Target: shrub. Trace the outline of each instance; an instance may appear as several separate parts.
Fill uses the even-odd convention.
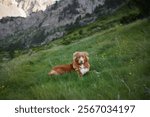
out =
[[[68,39],[63,39],[62,42],[63,45],[68,45],[72,42]]]
[[[120,19],[120,23],[125,24],[131,23],[132,22],[140,18],[140,15],[136,14],[129,14],[128,16],[124,16]]]
[[[150,0],[132,0],[139,8],[143,16],[149,16],[150,14]]]
[[[79,35],[82,35],[83,34],[83,30],[80,30],[79,33]]]

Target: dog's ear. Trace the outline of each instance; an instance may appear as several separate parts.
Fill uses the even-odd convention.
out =
[[[87,52],[83,52],[84,54],[87,58],[89,61],[89,53]]]
[[[76,55],[80,52],[78,52],[77,51],[73,53],[73,60],[77,59],[76,58]]]
[[[89,53],[87,52],[82,52],[86,55],[84,56],[89,56]]]

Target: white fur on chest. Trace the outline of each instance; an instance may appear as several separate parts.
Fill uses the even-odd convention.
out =
[[[89,70],[89,68],[85,68],[84,65],[81,65],[80,67],[80,71],[82,74],[82,75],[86,74]]]

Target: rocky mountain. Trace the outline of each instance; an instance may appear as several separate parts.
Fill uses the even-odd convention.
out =
[[[2,17],[9,16],[17,17],[18,16],[25,17],[34,12],[40,11],[40,10],[44,11],[49,5],[53,4],[56,0],[0,0],[0,20]]]
[[[11,16],[18,17],[16,16],[26,17],[26,12],[25,14],[24,10],[20,9],[22,8],[17,7],[17,2],[14,0],[0,0],[0,20],[2,17]]]
[[[16,0],[17,4],[18,2],[17,6],[25,11],[25,12],[27,16],[32,13],[35,12],[42,10],[43,11],[49,6],[53,4],[56,0]]]
[[[0,20],[0,36],[1,34],[0,41],[0,47],[4,49],[21,48],[30,48],[31,46],[35,46],[45,44],[49,42],[54,39],[58,38],[62,36],[66,33],[66,29],[68,29],[68,27],[80,25],[85,25],[91,22],[94,22],[97,17],[101,17],[101,16],[114,11],[121,6],[124,2],[124,0],[59,0],[61,1],[56,1],[56,3],[48,7],[44,12],[40,11],[35,13],[31,13],[27,18],[22,18],[20,17],[16,18],[10,17],[4,18]]]

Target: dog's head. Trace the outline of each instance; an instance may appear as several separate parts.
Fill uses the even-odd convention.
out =
[[[80,65],[85,63],[88,62],[89,58],[88,56],[90,55],[86,52],[75,52],[73,55],[73,61]]]

